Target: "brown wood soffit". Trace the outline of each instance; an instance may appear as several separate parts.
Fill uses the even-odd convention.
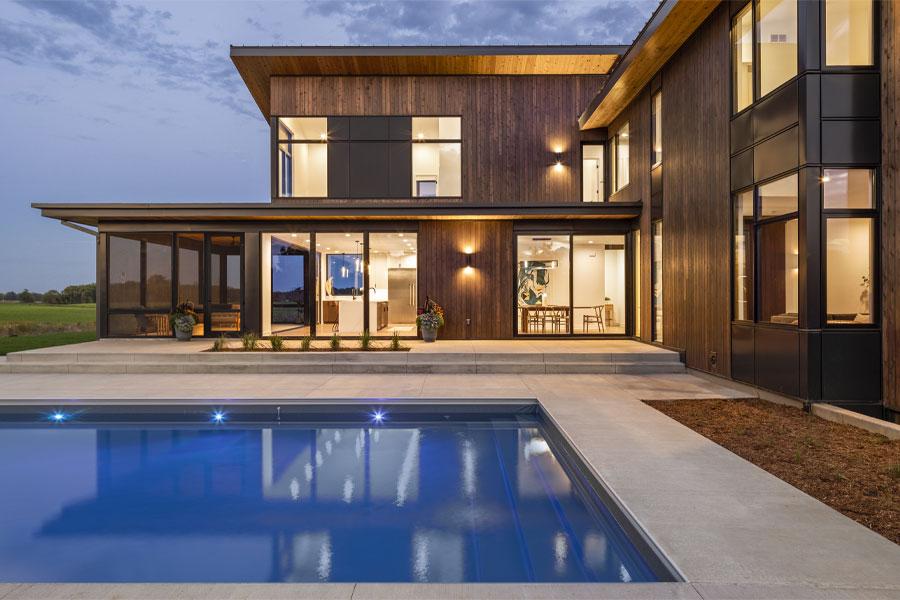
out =
[[[609,72],[619,57],[627,50],[628,46],[613,45],[609,46],[496,46],[372,47],[231,47],[231,58],[265,118],[270,117],[270,78],[276,76],[421,75],[502,75],[515,76],[538,75],[603,75]]]
[[[32,204],[33,208],[40,210],[42,216],[85,225],[97,225],[102,222],[177,221],[186,222],[237,221],[348,220],[479,220],[502,219],[629,219],[640,216],[641,203],[613,203],[609,202],[547,205],[491,205],[375,206],[352,209],[346,206],[308,206],[230,203],[226,205],[152,204]]]
[[[624,108],[628,106],[649,83],[656,74],[720,3],[720,0],[664,0],[628,51],[614,68],[603,88],[578,119],[582,130],[608,126]]]

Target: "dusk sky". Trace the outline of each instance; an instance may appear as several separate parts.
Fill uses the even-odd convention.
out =
[[[0,208],[0,291],[28,289],[39,291],[95,281],[94,238],[40,217],[30,202],[259,202],[268,201],[268,127],[229,59],[229,45],[528,44],[629,44],[657,6],[657,0],[532,1],[194,2],[0,2]]]

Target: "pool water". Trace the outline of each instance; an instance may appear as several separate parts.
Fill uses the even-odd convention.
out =
[[[657,580],[647,563],[594,494],[558,460],[538,419],[512,420],[457,421],[375,425],[362,423],[193,426],[115,425],[96,427],[65,425],[0,428],[0,582],[641,582]]]

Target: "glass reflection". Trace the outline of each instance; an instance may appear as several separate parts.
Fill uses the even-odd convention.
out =
[[[572,482],[537,424],[469,422],[414,426],[233,428],[0,429],[0,456],[17,458],[0,461],[0,477],[11,494],[0,495],[0,581],[193,582],[413,581],[432,582],[499,581],[597,581],[654,580],[647,566],[587,491]]]

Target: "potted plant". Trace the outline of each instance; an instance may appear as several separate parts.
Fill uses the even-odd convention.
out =
[[[420,310],[416,320],[417,325],[421,331],[422,339],[426,342],[436,342],[437,330],[444,325],[444,312],[441,306],[431,299],[426,297],[426,303],[424,308]]]
[[[188,300],[177,305],[173,313],[169,315],[170,324],[178,341],[189,341],[192,337],[194,327],[198,321],[198,316],[194,309],[194,304]]]

